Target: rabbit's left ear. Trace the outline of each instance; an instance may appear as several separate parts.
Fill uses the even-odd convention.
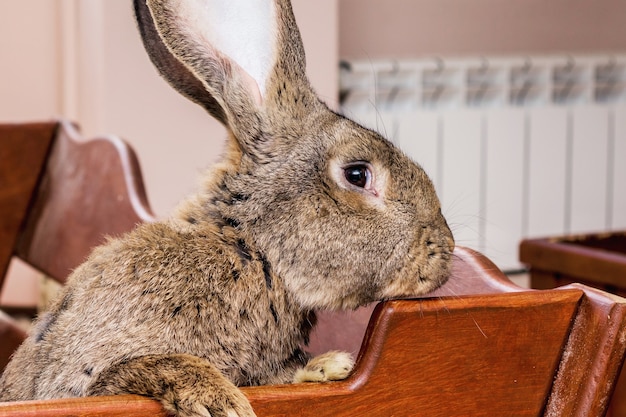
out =
[[[135,0],[136,13],[145,46],[153,61],[164,77],[177,89],[206,108],[216,117],[232,129],[236,137],[258,134],[259,125],[267,106],[274,102],[277,88],[270,88],[272,77],[288,84],[308,85],[305,73],[305,59],[300,35],[288,0]]]

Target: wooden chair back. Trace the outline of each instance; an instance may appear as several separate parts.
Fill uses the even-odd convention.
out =
[[[309,348],[319,352],[335,348],[359,352],[355,369],[348,379],[338,382],[243,388],[258,416],[433,416],[586,416],[604,416],[626,349],[626,300],[577,284],[553,290],[527,291],[513,285],[489,260],[469,249],[457,248],[450,281],[435,293],[421,299],[387,301],[350,313],[321,313]],[[0,404],[0,416],[166,416],[156,401],[136,396],[49,400]],[[39,237],[47,233],[39,221],[24,216],[20,230],[16,254],[28,260],[38,251],[33,246],[35,242],[59,243]],[[139,213],[130,223],[152,219],[144,198],[128,198],[127,190],[143,191],[134,180],[135,188],[124,185],[120,200],[141,203]],[[38,203],[40,191],[30,193],[27,206],[42,214],[41,205],[54,200],[51,185],[46,185],[43,203]],[[61,124],[47,129],[55,138],[50,146],[54,150],[56,141],[72,126]],[[41,188],[50,169],[46,167],[32,189]],[[132,168],[137,175],[136,163],[121,164],[122,171]],[[100,199],[104,192],[85,194]],[[55,217],[69,225],[65,216]],[[90,207],[99,205],[93,200]]]
[[[15,255],[62,284],[73,269],[82,263],[93,247],[103,242],[106,237],[120,234],[129,230],[139,222],[154,220],[147,201],[137,158],[130,146],[117,137],[104,137],[87,141],[81,138],[74,126],[66,121],[58,122],[11,124],[0,124],[0,289],[11,260]],[[23,339],[25,335],[6,314],[0,314],[0,369],[4,368],[10,355]]]

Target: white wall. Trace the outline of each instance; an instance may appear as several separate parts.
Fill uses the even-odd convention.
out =
[[[46,120],[57,117],[66,117],[77,121],[87,137],[104,134],[116,134],[128,140],[139,154],[151,206],[157,215],[165,216],[178,201],[194,190],[199,173],[219,157],[226,134],[224,128],[201,108],[182,97],[160,78],[145,53],[133,20],[131,0],[38,0],[20,1],[0,0],[0,121]],[[321,97],[335,108],[338,85],[338,0],[294,0],[294,10],[304,38],[311,81]],[[19,271],[12,273],[1,299],[0,304],[33,305],[36,297],[36,280],[18,266]]]

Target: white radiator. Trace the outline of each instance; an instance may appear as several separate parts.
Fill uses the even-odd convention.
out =
[[[626,228],[626,53],[589,56],[496,57],[469,59],[429,59],[393,61],[351,61],[342,63],[341,80],[342,111],[347,115],[380,132],[398,145],[427,171],[435,183],[446,215],[459,245],[472,247],[484,253],[505,271],[521,268],[517,258],[518,244],[522,238]]]

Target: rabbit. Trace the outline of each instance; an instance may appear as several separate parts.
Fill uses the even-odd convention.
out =
[[[144,46],[158,71],[176,90],[202,106],[229,129],[228,142],[222,161],[208,171],[198,192],[181,203],[167,219],[138,225],[134,230],[95,248],[85,262],[72,273],[54,305],[37,319],[27,339],[15,353],[0,380],[0,401],[124,394],[139,394],[159,400],[167,411],[179,416],[254,416],[254,412],[238,386],[339,380],[348,377],[355,362],[348,353],[333,351],[311,359],[305,349],[315,318],[314,310],[353,309],[378,300],[423,295],[441,286],[448,277],[454,244],[433,185],[424,170],[383,137],[330,110],[317,96],[306,78],[304,49],[289,0],[134,0],[135,13]]]

